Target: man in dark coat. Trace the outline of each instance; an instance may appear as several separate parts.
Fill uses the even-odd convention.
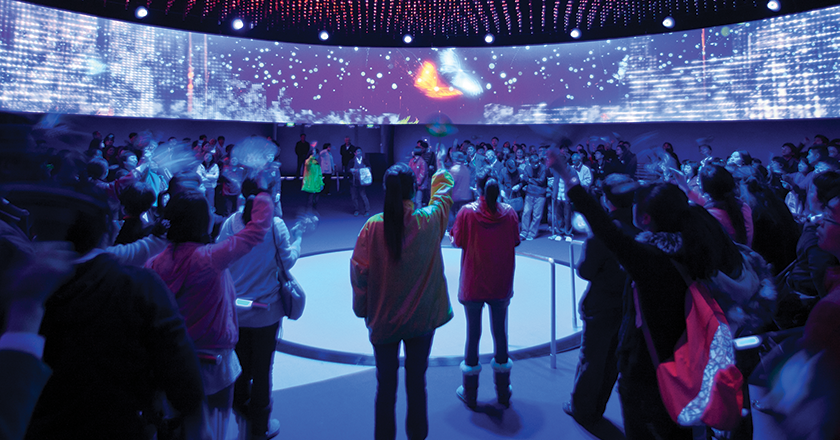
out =
[[[564,405],[564,410],[583,426],[588,426],[596,422],[602,417],[618,375],[618,361],[616,353],[623,312],[623,298],[625,289],[629,288],[630,280],[611,251],[607,248],[603,241],[594,236],[587,239],[583,258],[578,266],[578,275],[591,283],[581,302],[581,315],[584,325],[575,382],[570,401]],[[602,202],[609,212],[612,219],[627,235],[634,236],[640,231],[633,225],[632,208],[637,183],[627,175],[611,174],[604,181]]]
[[[301,179],[302,175],[303,166],[309,154],[310,148],[310,144],[306,140],[306,134],[300,134],[300,141],[297,142],[295,146],[295,153],[297,157],[297,161],[296,174],[298,179]]]

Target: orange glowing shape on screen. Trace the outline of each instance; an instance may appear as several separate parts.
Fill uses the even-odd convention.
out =
[[[415,80],[415,87],[422,91],[427,96],[436,99],[444,99],[462,95],[462,92],[442,82],[437,72],[436,67],[433,63],[428,61],[423,63],[421,70],[417,74]]]

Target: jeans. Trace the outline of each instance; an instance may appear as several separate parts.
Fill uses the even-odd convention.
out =
[[[366,194],[366,187],[359,185],[359,186],[351,184],[350,188],[351,196],[355,211],[362,211],[361,207],[360,198],[362,203],[363,201],[364,212],[370,212],[370,207],[368,198]]]
[[[572,235],[573,230],[572,223],[572,212],[573,214],[572,206],[570,201],[554,200],[554,220],[553,218],[554,225],[559,233],[565,235]]]
[[[426,385],[425,377],[434,333],[434,330],[426,335],[386,344],[373,344],[377,378],[377,390],[375,404],[375,440],[393,440],[396,436],[396,421],[395,410],[399,363],[399,348],[402,341],[405,346],[405,375],[407,402],[406,431],[408,440],[425,439],[428,434],[428,419]]]
[[[235,349],[242,368],[242,372],[235,382],[234,397],[234,404],[237,409],[241,409],[246,406],[255,410],[270,408],[271,404],[271,383],[272,367],[277,335],[280,323],[279,322],[269,326],[256,328],[240,327],[239,331],[240,337]]]
[[[205,196],[208,202],[208,204],[211,208],[214,213],[216,212],[215,199],[216,188],[215,187],[211,188],[207,187],[205,190]]]
[[[528,238],[535,238],[538,233],[545,203],[545,195],[526,195],[521,225],[521,234]]]
[[[496,363],[505,364],[508,360],[508,350],[506,320],[510,299],[503,300],[475,301],[464,301],[465,315],[467,319],[467,338],[465,350],[465,363],[469,366],[476,366],[479,362],[479,345],[482,329],[482,312],[484,304],[488,305],[491,323],[491,330],[494,342],[494,352]]]

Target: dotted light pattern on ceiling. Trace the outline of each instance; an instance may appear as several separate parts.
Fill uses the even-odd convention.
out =
[[[180,27],[172,19],[179,18],[182,22],[193,21],[218,26],[217,32],[227,33],[233,18],[239,18],[247,22],[243,31],[249,37],[285,41],[317,42],[319,32],[326,29],[331,35],[330,44],[350,44],[378,46],[402,45],[403,35],[413,35],[415,45],[481,45],[485,34],[495,34],[497,44],[520,44],[568,41],[571,29],[580,29],[585,39],[609,38],[663,32],[662,20],[668,16],[674,17],[678,30],[764,18],[770,13],[766,6],[766,0],[104,0],[95,3],[101,8],[133,10],[137,5],[143,5],[167,18],[167,26]],[[83,0],[32,0],[31,3],[52,4],[62,8],[79,10],[105,16]],[[782,13],[817,8],[840,2],[820,0],[786,0]],[[181,26],[198,30],[196,26]]]

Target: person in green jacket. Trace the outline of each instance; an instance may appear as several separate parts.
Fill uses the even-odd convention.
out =
[[[316,147],[311,147],[309,153],[309,155],[305,162],[302,190],[310,194],[307,205],[307,210],[311,211],[316,209],[320,192],[324,189],[323,175],[318,158],[318,151]]]

